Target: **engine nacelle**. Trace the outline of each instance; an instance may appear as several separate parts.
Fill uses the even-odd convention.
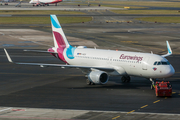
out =
[[[108,74],[102,71],[91,71],[88,76],[88,79],[92,82],[96,84],[104,84],[108,82],[109,78]]]

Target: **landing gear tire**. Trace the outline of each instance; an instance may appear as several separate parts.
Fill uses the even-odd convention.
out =
[[[130,80],[130,76],[122,76],[121,80],[124,84],[125,82],[129,83],[131,79]]]
[[[126,82],[126,78],[123,76],[122,76],[121,80],[124,84]]]
[[[127,78],[126,82],[129,83],[131,79],[130,76],[127,76]]]
[[[91,81],[87,79],[86,82],[87,85],[91,85],[93,83]]]

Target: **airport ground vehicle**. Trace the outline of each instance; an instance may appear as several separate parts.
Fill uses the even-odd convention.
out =
[[[172,87],[170,83],[171,82],[167,82],[161,81],[163,82],[156,82],[155,88],[155,92],[156,96],[172,96]]]

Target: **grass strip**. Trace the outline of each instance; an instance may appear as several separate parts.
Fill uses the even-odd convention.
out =
[[[148,17],[136,18],[136,20],[145,21],[150,22],[154,22],[167,23],[180,23],[180,17],[174,17],[170,16],[172,17]]]
[[[106,4],[110,4],[108,5],[112,4],[127,5],[144,6],[142,7],[148,6],[163,7],[180,7],[180,2],[169,2],[155,1],[100,1],[102,2],[96,1],[92,1],[94,2],[90,2],[91,4],[95,3]]]
[[[85,13],[78,11],[67,11],[63,10],[65,11],[54,10],[50,11],[52,10],[0,10],[0,14],[1,14],[5,15],[4,14],[8,15],[6,14],[11,15],[18,15],[22,14],[29,15],[41,15],[54,14],[59,15],[64,14],[62,15],[67,14],[71,14],[75,15],[80,14],[85,14]]]
[[[0,22],[0,24],[50,24],[50,17],[1,17]],[[63,22],[63,24],[68,23],[76,23],[87,22],[92,20],[92,17],[58,17],[59,21],[62,25]]]
[[[113,12],[119,14],[180,14],[180,12],[176,10],[110,10]]]

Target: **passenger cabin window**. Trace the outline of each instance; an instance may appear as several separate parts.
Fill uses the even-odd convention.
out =
[[[154,65],[169,65],[171,64],[167,61],[156,61],[155,60]]]

